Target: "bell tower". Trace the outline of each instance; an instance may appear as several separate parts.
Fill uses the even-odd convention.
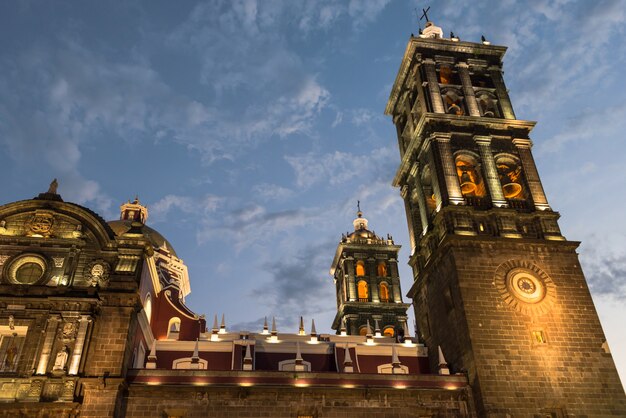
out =
[[[398,253],[401,247],[394,244],[392,237],[388,235],[386,239],[378,236],[368,229],[368,220],[364,218],[359,205],[357,215],[353,222],[354,232],[342,235],[330,271],[335,283],[337,300],[337,313],[332,326],[339,334],[344,333],[348,335],[370,335],[395,337],[399,334],[404,336],[406,325],[408,304],[403,303],[397,264]]]
[[[484,37],[480,43],[465,42],[451,34],[450,38],[443,37],[443,31],[430,21],[425,32],[410,38],[386,108],[396,128],[401,161],[392,185],[399,187],[405,204],[411,247],[410,265],[415,279],[408,295],[413,300],[420,336],[429,347],[441,347],[452,373],[467,373],[473,389],[479,416],[496,417],[622,416],[626,414],[626,399],[576,254],[579,243],[564,239],[558,225],[559,214],[549,206],[532,154],[530,134],[536,122],[516,118],[502,75],[502,61],[506,47],[491,45]],[[436,350],[431,350],[432,369],[437,366]]]

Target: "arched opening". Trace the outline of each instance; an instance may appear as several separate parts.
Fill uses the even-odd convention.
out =
[[[356,264],[356,276],[365,276],[365,264],[363,261],[359,260]]]
[[[149,295],[149,292],[146,296],[144,303],[144,311],[146,315],[149,324],[151,322],[152,306],[150,293]]]
[[[522,179],[522,168],[520,162],[511,156],[504,155],[496,158],[496,164],[500,181],[501,183],[503,194],[506,199],[525,199],[525,196]]]
[[[459,154],[455,160],[455,164],[460,185],[463,196],[468,196],[483,197],[486,193],[485,187],[480,174],[480,167],[477,158],[474,157],[468,154]]]
[[[377,270],[377,275],[380,277],[387,277],[387,266],[385,262],[383,261],[382,261],[378,263]]]
[[[480,109],[481,114],[483,117],[487,117],[496,118],[500,117],[498,112],[497,101],[493,94],[483,91],[476,94],[476,99]]]
[[[365,302],[369,301],[369,290],[367,282],[363,280],[362,280],[357,283],[358,294],[358,300],[361,302]]]
[[[359,335],[362,336],[366,336],[368,332],[367,327],[366,325],[362,326],[361,326],[359,330]]]
[[[168,328],[167,337],[169,339],[176,339],[177,341],[180,332],[180,328],[181,322],[180,318],[176,317],[172,317],[174,318],[171,318],[168,324]]]
[[[379,286],[379,295],[380,301],[386,303],[390,301],[388,284],[385,282],[381,282]]]
[[[465,115],[465,111],[463,102],[463,98],[461,94],[458,90],[454,89],[446,89],[445,93],[442,96],[444,104],[446,109],[446,113],[448,114],[460,116]]]
[[[394,327],[391,326],[387,326],[389,327],[384,328],[383,333],[384,336],[390,337],[394,337],[395,335],[395,331]]]

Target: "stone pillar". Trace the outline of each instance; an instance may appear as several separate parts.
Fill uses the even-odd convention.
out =
[[[534,159],[531,152],[532,141],[529,139],[513,139],[513,143],[516,147],[521,160],[524,172],[535,207],[538,210],[551,210],[541,183]]]
[[[498,98],[502,112],[503,117],[506,119],[516,119],[511,103],[502,75],[501,68],[497,66],[489,67],[489,72],[495,87]]]
[[[57,330],[60,319],[60,315],[51,315],[48,319],[47,325],[45,331],[45,337],[43,346],[36,372],[37,375],[46,375],[47,369]]]
[[[349,301],[357,301],[357,294],[355,282],[355,278],[354,259],[353,257],[349,257],[345,259],[343,264],[344,268],[344,275],[348,282],[348,295]]]
[[[83,349],[85,344],[85,339],[87,332],[88,326],[91,321],[91,317],[87,315],[81,315],[79,322],[79,326],[76,338],[76,340],[68,370],[68,375],[74,375],[78,374],[78,371],[82,354]]]
[[[492,203],[494,207],[507,207],[508,205],[504,196],[497,169],[491,148],[491,136],[474,135],[474,140],[477,144],[479,149],[480,155],[483,165],[485,178],[491,198]]]
[[[412,213],[412,205],[409,197],[408,186],[404,185],[401,190],[401,195],[404,201],[405,211],[409,232],[410,246],[412,255],[416,247],[416,226],[414,225],[414,221]]]
[[[465,101],[468,109],[468,114],[471,116],[481,116],[477,102],[469,73],[469,67],[467,63],[460,62],[456,65],[459,76],[462,83],[463,91],[465,97]]]
[[[367,268],[366,273],[369,279],[368,281],[370,294],[370,300],[373,302],[380,302],[379,296],[379,292],[377,276],[377,269],[376,260],[373,258],[367,258]]]
[[[445,113],[445,109],[444,107],[436,72],[435,66],[435,62],[430,59],[425,59],[422,65],[424,66],[431,100],[432,108],[433,106],[432,112],[437,113]]]
[[[418,204],[420,219],[422,228],[420,232],[420,236],[424,234],[428,227],[429,222],[428,218],[426,198],[425,197],[421,182],[421,176],[415,176],[414,185],[414,194]]]
[[[395,303],[402,303],[402,297],[400,289],[400,283],[398,271],[397,260],[393,258],[389,258],[389,267],[392,285],[390,290],[392,293],[392,297]]]
[[[443,202],[454,205],[464,204],[464,199],[462,195],[454,161],[450,146],[451,134],[443,133],[437,133],[431,140],[431,146],[435,167],[437,174],[442,176],[441,180],[439,184],[445,184],[445,191],[440,189]]]

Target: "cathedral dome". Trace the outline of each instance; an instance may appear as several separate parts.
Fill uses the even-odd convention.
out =
[[[118,237],[126,234],[133,235],[141,235],[155,248],[161,248],[165,244],[172,255],[178,257],[170,242],[157,231],[152,228],[134,221],[128,220],[116,220],[112,221],[109,221],[108,224]]]

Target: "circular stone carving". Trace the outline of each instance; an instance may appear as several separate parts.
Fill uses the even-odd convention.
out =
[[[106,287],[108,284],[110,268],[108,263],[103,260],[95,260],[85,266],[84,272],[84,276],[86,280],[90,282],[92,286],[98,285],[101,287]]]
[[[494,283],[502,298],[510,307],[528,315],[540,315],[549,311],[555,303],[556,297],[556,288],[553,282],[545,272],[531,262],[522,260],[509,260],[499,266],[496,270],[495,279]]]
[[[47,262],[45,258],[37,254],[23,254],[18,256],[12,261],[11,261],[6,270],[6,278],[11,282],[17,284],[23,284],[27,285],[40,284],[47,276],[48,270]]]

